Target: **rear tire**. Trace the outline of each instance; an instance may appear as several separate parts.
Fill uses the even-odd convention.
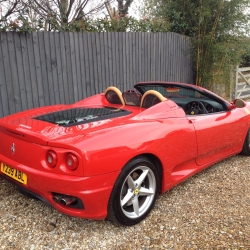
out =
[[[142,221],[150,212],[156,200],[159,188],[159,178],[157,170],[155,166],[145,157],[138,157],[126,164],[119,176],[114,186],[109,200],[108,209],[108,214],[107,219],[120,224],[129,226],[134,225]]]
[[[241,152],[242,155],[250,156],[250,129],[249,129],[246,136],[244,143],[243,148]]]

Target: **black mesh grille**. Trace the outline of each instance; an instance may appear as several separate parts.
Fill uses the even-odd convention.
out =
[[[66,127],[73,126],[86,123],[112,118],[124,116],[130,114],[131,112],[125,110],[107,107],[103,107],[105,108],[80,108],[64,110],[63,111],[55,112],[32,118],[35,119],[40,120]]]

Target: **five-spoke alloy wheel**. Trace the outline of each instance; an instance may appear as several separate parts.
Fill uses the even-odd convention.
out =
[[[112,192],[110,197],[108,211],[108,219],[119,223],[125,225],[133,225],[138,223],[144,219],[148,214],[152,208],[155,202],[157,194],[159,190],[159,180],[158,173],[155,167],[147,158],[143,157],[139,157],[131,161],[125,166],[117,180],[115,184]]]

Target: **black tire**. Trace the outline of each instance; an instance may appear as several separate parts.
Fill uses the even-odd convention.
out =
[[[250,156],[250,129],[249,129],[246,136],[244,143],[243,148],[241,152],[242,155]]]
[[[108,214],[107,219],[114,222],[124,225],[129,226],[134,225],[142,221],[150,212],[153,207],[158,194],[159,188],[159,176],[156,167],[145,157],[138,157],[131,161],[126,164],[119,176],[114,186],[109,200],[108,209]]]

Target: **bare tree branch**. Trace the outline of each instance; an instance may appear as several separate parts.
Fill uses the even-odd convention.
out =
[[[7,18],[16,13],[20,11],[22,8],[21,0],[11,0],[7,1],[1,0],[3,1],[0,1],[2,13],[2,18]]]
[[[123,2],[125,1],[121,0],[117,0],[118,4],[118,13],[120,17],[125,17],[128,13],[128,9],[133,1],[134,0],[126,0],[125,5]]]
[[[21,0],[26,2],[26,7],[32,8],[37,14],[45,20],[49,17],[53,16],[59,24],[68,25],[73,21],[77,21],[87,16],[93,15],[105,9],[104,0],[97,0],[99,1],[93,0]],[[115,0],[109,0],[111,2]]]
[[[67,15],[68,17],[72,9],[74,2],[74,0],[70,0],[69,6],[67,11]]]
[[[84,0],[86,1],[82,1],[84,2],[78,4],[78,6],[75,10],[75,15],[74,13],[73,19],[77,20],[76,19],[78,15],[79,16],[80,13],[83,13],[83,10],[86,5],[88,1]]]

